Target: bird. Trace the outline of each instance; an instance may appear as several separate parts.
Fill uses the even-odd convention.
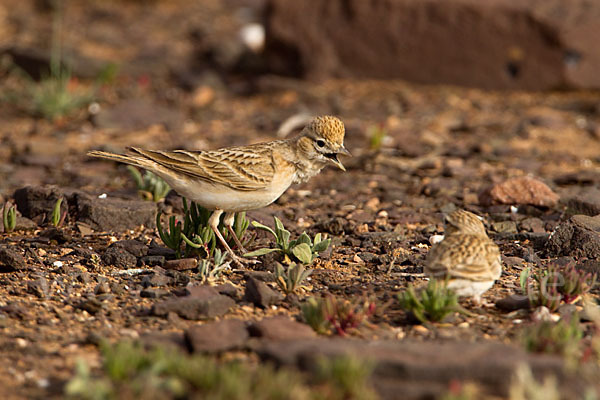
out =
[[[274,202],[293,184],[305,182],[316,175],[327,165],[333,165],[346,172],[344,166],[339,159],[339,155],[352,156],[344,146],[345,128],[343,121],[334,116],[319,116],[311,120],[297,136],[288,139],[206,151],[164,150],[147,150],[135,147],[127,148],[132,153],[124,155],[95,150],[87,152],[88,156],[113,160],[145,169],[161,177],[179,194],[213,212],[208,222],[217,237],[238,266],[251,261],[236,256],[219,231],[218,227],[221,215],[225,213],[223,223],[232,234],[239,251],[246,252],[233,230],[235,213],[264,207]]]
[[[444,239],[433,245],[427,256],[424,269],[425,275],[433,279],[448,279],[448,288],[453,289],[458,296],[472,297],[476,304],[480,304],[482,294],[492,287],[495,281],[501,276],[502,268],[500,251],[497,245],[488,237],[483,223],[480,217],[466,210],[456,210],[446,216],[444,221],[445,231]]]

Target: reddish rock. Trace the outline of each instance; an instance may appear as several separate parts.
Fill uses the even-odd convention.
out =
[[[547,247],[548,255],[553,256],[559,256],[563,255],[568,256],[585,257],[593,259],[600,259],[600,215],[593,217],[582,215],[576,215],[558,225],[548,240]]]
[[[600,2],[581,0],[308,0],[301,1],[270,0],[268,4],[266,53],[270,67],[277,73],[313,78],[346,77],[389,79],[397,78],[426,83],[447,83],[488,88],[550,89],[561,87],[600,88],[600,51],[596,38],[600,36]]]
[[[487,206],[497,204],[532,205],[546,207],[552,207],[556,205],[560,197],[555,193],[544,183],[536,179],[528,177],[510,178],[502,183],[496,184],[485,190],[480,194],[479,199],[480,204]]]
[[[185,258],[183,259],[169,260],[164,263],[164,269],[181,271],[190,270],[196,268],[198,263],[197,259],[193,258]]]
[[[245,323],[242,320],[230,319],[228,320],[193,326],[185,332],[185,336],[187,341],[194,352],[198,352],[213,353],[225,351],[241,347],[245,343],[249,336]]]
[[[316,337],[316,333],[307,325],[293,320],[284,316],[277,316],[275,317],[266,318],[251,325],[249,329],[251,335],[271,340],[295,340],[306,339]]]

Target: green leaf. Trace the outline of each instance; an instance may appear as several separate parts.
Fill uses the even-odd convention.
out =
[[[267,226],[260,223],[256,221],[252,221],[252,225],[256,228],[269,232],[275,237],[277,238],[277,236],[274,230]]]
[[[323,252],[323,251],[327,250],[331,242],[331,239],[325,239],[325,240],[318,242],[315,239],[315,244],[313,248],[313,251],[317,253]]]
[[[255,257],[260,256],[271,253],[271,252],[280,251],[280,249],[263,248],[245,254],[242,256],[247,257]]]
[[[276,217],[274,217],[275,224],[276,228],[276,230],[285,230],[285,228],[282,222]]]
[[[287,251],[290,247],[290,243],[289,241],[291,234],[290,232],[284,229],[279,231],[278,242],[278,244],[282,247],[284,251]]]
[[[525,291],[526,293],[527,289],[527,282],[530,275],[530,270],[531,269],[527,268],[523,270],[522,270],[520,274],[519,280],[521,289]]]
[[[181,233],[181,237],[185,242],[188,245],[192,247],[197,249],[204,248],[204,243],[196,243],[189,239],[187,237],[184,233]],[[196,237],[197,239],[197,236]]]
[[[313,255],[309,245],[305,243],[301,243],[293,248],[292,251],[293,255],[300,261],[305,264],[309,264],[312,263],[313,259]]]
[[[320,242],[321,242],[321,233],[317,233],[314,238],[314,243],[316,244]]]
[[[312,242],[308,234],[305,233],[307,232],[303,232],[296,241],[296,244],[305,243],[309,245],[309,247],[312,247]]]

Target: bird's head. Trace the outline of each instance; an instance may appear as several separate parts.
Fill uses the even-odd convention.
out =
[[[444,220],[445,230],[445,237],[454,233],[472,234],[477,235],[487,235],[484,225],[481,218],[475,214],[465,210],[456,210],[446,216]]]
[[[350,156],[352,155],[345,148],[343,143],[345,132],[345,128],[343,123],[339,118],[331,116],[321,116],[313,119],[303,130],[300,135],[298,142],[298,147],[304,154],[308,158],[313,161],[324,163],[331,163],[345,171],[345,168],[338,158],[340,154]]]

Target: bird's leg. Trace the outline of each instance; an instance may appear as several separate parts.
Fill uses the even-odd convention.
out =
[[[244,264],[248,264],[252,263],[252,260],[243,259],[237,256],[226,242],[221,233],[218,229],[220,218],[224,210],[218,210],[218,209],[214,211],[209,219],[208,223],[211,228],[226,250],[230,255],[234,263],[238,266],[244,266]]]
[[[227,227],[235,242],[237,247],[242,253],[246,253],[247,251],[244,247],[235,233],[233,229],[235,214],[234,212],[228,212],[225,214],[224,223],[226,227]]]

